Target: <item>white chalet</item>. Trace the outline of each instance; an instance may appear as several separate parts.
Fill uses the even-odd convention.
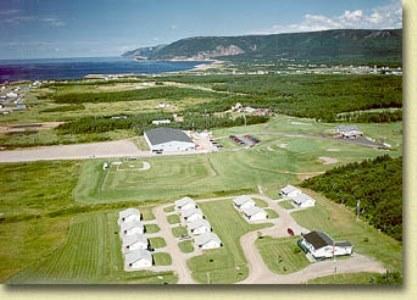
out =
[[[242,195],[242,196],[235,197],[233,200],[235,207],[241,210],[245,208],[253,207],[256,205],[253,199],[250,197],[246,195]]]
[[[184,197],[179,200],[175,201],[175,208],[178,210],[186,210],[194,208],[197,208],[197,206],[193,199],[192,199],[188,197]]]
[[[336,127],[336,131],[338,135],[345,139],[356,139],[359,137],[363,136],[363,132],[359,130],[360,129],[356,126],[351,126],[341,125]]]
[[[129,208],[119,212],[118,224],[120,225],[123,223],[129,222],[132,221],[140,221],[141,219],[141,215],[139,210],[135,208]]]
[[[153,263],[153,261],[152,256],[150,252],[146,250],[139,249],[137,250],[131,251],[125,254],[124,259],[124,269],[127,271],[131,271],[140,270],[145,268],[152,267]]]
[[[210,232],[211,233],[205,233],[200,235],[195,238],[195,242],[198,247],[204,250],[220,248],[222,245],[222,243],[218,236],[214,233]]]
[[[265,210],[255,206],[253,207],[249,207],[242,209],[242,211],[246,218],[250,221],[255,221],[266,220],[267,218],[267,214]]]
[[[196,235],[200,235],[202,234],[211,232],[212,229],[211,226],[208,221],[207,221],[203,219],[199,219],[199,220],[194,221],[187,224],[187,226],[191,234]]]
[[[203,215],[202,211],[200,209],[192,208],[193,209],[183,210],[181,213],[181,215],[187,223],[193,222],[197,220],[201,220],[204,218]]]
[[[299,193],[301,194],[297,194],[294,196],[289,198],[298,206],[296,207],[303,208],[311,207],[315,206],[315,200],[309,196],[303,193]]]
[[[318,231],[313,231],[307,234],[302,234],[302,239],[298,241],[298,245],[306,252],[310,253],[315,259],[320,259],[331,258],[334,256],[340,256],[351,255],[353,252],[353,247],[351,243],[346,241],[336,242],[331,239],[328,235],[322,232]]]
[[[125,253],[135,250],[140,249],[145,250],[147,249],[149,245],[149,241],[148,240],[144,235],[140,234],[135,234],[131,235],[123,236],[122,241],[122,252]]]
[[[135,220],[134,221],[126,222],[121,224],[120,227],[120,235],[121,237],[129,235],[138,234],[143,234],[145,229],[143,224],[139,221]]]
[[[292,197],[296,195],[301,193],[301,191],[295,187],[291,185],[288,185],[286,186],[280,190],[280,195],[287,198]]]

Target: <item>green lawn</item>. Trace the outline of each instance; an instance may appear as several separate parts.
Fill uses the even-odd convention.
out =
[[[152,248],[156,249],[165,247],[167,245],[165,240],[161,237],[153,237],[148,239]]]
[[[256,239],[256,245],[265,263],[272,272],[279,274],[286,274],[298,271],[309,265],[309,262],[305,256],[305,254],[298,246],[296,242],[300,237],[281,238],[275,239],[268,236]]]
[[[161,252],[157,253],[154,253],[153,256],[154,261],[156,266],[168,266],[172,264],[172,259],[169,253]]]
[[[182,241],[178,243],[178,245],[181,251],[185,253],[190,253],[194,251],[193,241],[191,240],[185,240],[187,241]]]
[[[146,224],[145,227],[145,232],[148,233],[156,233],[160,231],[160,227],[156,224]]]
[[[396,271],[401,273],[402,267],[402,247],[401,243],[386,235],[380,232],[363,221],[357,219],[351,210],[341,205],[328,200],[319,194],[311,192],[316,200],[316,207],[305,210],[291,213],[295,220],[303,227],[313,230],[322,230],[326,232],[336,240],[348,240],[354,245],[354,251],[373,257],[384,263],[385,267],[392,272]]]
[[[192,275],[195,280],[202,283],[232,283],[240,281],[247,277],[248,273],[247,263],[242,251],[239,240],[241,236],[250,231],[269,226],[265,224],[251,225],[244,221],[237,211],[233,207],[232,201],[227,200],[200,203],[200,206],[214,230],[222,241],[224,246],[222,248],[207,251],[202,255],[190,258],[188,261],[188,265],[192,272]]]
[[[174,283],[176,279],[172,272],[156,273],[148,271],[130,272],[124,272],[122,255],[120,249],[120,239],[118,234],[117,213],[95,213],[93,214],[79,215],[73,219],[66,241],[48,256],[43,259],[38,263],[29,266],[23,271],[19,273],[11,279],[11,283],[151,283],[160,284],[165,282]]]
[[[182,226],[177,226],[172,228],[172,232],[175,237],[180,237],[186,235],[188,235],[188,231],[187,231],[186,227]]]
[[[376,277],[381,275],[377,273],[353,273],[351,274],[340,274],[321,277],[308,281],[307,284],[331,284],[364,285],[368,285],[375,284]]]
[[[163,209],[164,212],[169,213],[174,212],[175,208],[175,206],[173,205],[169,206],[168,206]]]
[[[168,216],[167,215],[167,219],[170,224],[176,224],[180,223],[180,219],[179,215],[175,214],[173,214]]]
[[[152,207],[143,207],[139,209],[142,215],[143,221],[151,221],[155,219],[155,217],[152,210],[154,208]]]
[[[294,205],[293,205],[291,200],[284,200],[286,201],[282,201],[278,203],[281,207],[287,209],[291,209],[295,208]]]
[[[263,208],[268,207],[268,206],[267,202],[261,199],[255,198],[254,199],[254,200],[256,204],[256,206]]]
[[[274,210],[270,208],[268,208],[264,210],[268,213],[267,214],[268,218],[270,219],[274,219],[279,217],[278,213]]]

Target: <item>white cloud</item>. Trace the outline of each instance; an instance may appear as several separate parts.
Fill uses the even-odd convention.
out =
[[[377,29],[402,28],[402,8],[400,0],[392,0],[387,4],[373,8],[370,12],[366,12],[361,9],[345,11],[342,15],[336,16],[330,16],[306,14],[300,23],[288,24],[285,25],[281,24],[274,25],[269,29],[252,32],[252,34],[266,34],[290,32],[315,31],[334,29]]]
[[[3,18],[0,18],[0,23],[3,23],[13,25],[18,25],[28,23],[37,23],[46,24],[52,27],[61,27],[67,25],[63,21],[56,17],[48,16],[40,16],[24,15],[20,15],[18,10],[12,10],[7,13],[0,14]]]

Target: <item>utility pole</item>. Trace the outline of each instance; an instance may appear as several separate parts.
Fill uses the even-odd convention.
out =
[[[360,214],[360,207],[361,201],[359,200],[357,200],[356,207],[356,218],[358,221]]]

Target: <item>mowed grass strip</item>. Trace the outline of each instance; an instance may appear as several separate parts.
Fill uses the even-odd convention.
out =
[[[139,209],[142,215],[142,220],[145,221],[150,221],[155,220],[155,217],[152,210],[154,208],[152,207],[143,207]]]
[[[313,284],[322,285],[320,284],[326,285],[331,284],[364,285],[368,285],[375,284],[375,282],[380,275],[381,274],[375,273],[371,273],[361,272],[363,273],[342,274],[332,275],[316,278],[307,282],[307,284]]]
[[[294,207],[291,200],[284,200],[286,201],[282,201],[278,203],[282,208],[287,209],[293,209]]]
[[[193,241],[191,240],[187,240],[185,241],[181,241],[178,245],[180,249],[183,253],[190,253],[194,251]]]
[[[157,266],[168,266],[172,264],[172,258],[170,254],[169,253],[161,252],[157,252],[159,253],[154,253],[153,256],[154,264]]]
[[[156,224],[146,224],[145,227],[145,233],[156,233],[160,231],[160,227]]]
[[[281,238],[275,239],[268,236],[256,239],[256,245],[265,263],[272,272],[279,274],[286,274],[298,271],[309,265],[309,262],[305,256],[304,252],[299,248],[296,242],[300,237]]]
[[[169,213],[174,212],[175,208],[175,206],[173,205],[166,207],[163,209],[164,212]]]
[[[123,258],[121,252],[121,242],[118,234],[117,213],[98,213],[82,215],[75,217],[70,227],[66,242],[60,247],[56,249],[53,253],[37,264],[29,267],[25,270],[14,277],[11,281],[13,283],[156,283],[162,283],[166,282],[173,283],[177,280],[175,276],[172,272],[157,273],[148,271],[130,272],[124,272],[123,267]]]
[[[182,226],[172,227],[172,232],[175,237],[187,236],[188,235],[188,231],[187,231],[186,227]]]
[[[156,249],[165,247],[167,245],[165,240],[161,237],[152,237],[154,238],[149,238],[149,241],[152,248]]]
[[[267,202],[261,199],[255,198],[254,199],[255,203],[257,207],[263,208],[268,207],[268,206]]]
[[[190,258],[187,263],[195,280],[202,283],[232,283],[240,281],[247,277],[248,273],[248,266],[239,241],[241,236],[248,232],[268,226],[268,224],[261,224],[251,225],[244,221],[237,211],[233,207],[231,200],[223,200],[221,201],[205,202],[199,204],[205,215],[212,226],[214,231],[222,241],[223,247],[219,249],[209,250],[202,255]]]
[[[317,193],[311,192],[311,195],[316,199],[316,203],[315,207],[292,213],[293,218],[302,226],[311,230],[321,230],[326,232],[336,240],[348,240],[354,245],[354,251],[374,258],[382,262],[389,271],[394,272],[402,272],[402,247],[401,243],[374,228],[363,221],[357,220],[353,212],[349,209],[340,204],[336,204]]]
[[[278,213],[273,209],[269,208],[266,208],[265,210],[267,213],[268,218],[271,219],[275,219],[279,217]]]
[[[167,219],[170,224],[176,224],[180,223],[180,216],[176,214],[171,215],[167,216]]]

